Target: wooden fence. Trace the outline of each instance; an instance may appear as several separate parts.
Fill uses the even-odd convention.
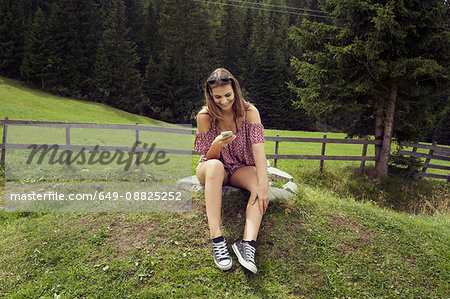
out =
[[[316,160],[320,161],[320,170],[323,171],[324,160],[360,161],[360,172],[363,173],[366,161],[376,161],[377,157],[373,156],[367,156],[367,149],[369,144],[381,144],[382,140],[371,140],[366,136],[364,140],[346,139],[337,139],[327,138],[327,134],[320,138],[281,137],[277,135],[275,136],[265,136],[266,141],[271,141],[275,142],[275,150],[274,154],[267,154],[267,159],[274,159],[275,168],[279,159],[295,159]],[[70,133],[70,128],[103,129],[108,129],[127,130],[134,131],[136,144],[140,141],[139,136],[139,131],[147,131],[195,135],[196,130],[189,130],[176,128],[158,127],[145,125],[117,124],[83,123],[65,122],[32,121],[20,120],[10,120],[6,116],[5,119],[0,121],[0,125],[3,125],[3,137],[0,145],[1,151],[1,164],[5,165],[5,155],[6,149],[26,149],[34,144],[27,144],[7,143],[7,132],[8,126],[27,126],[50,127],[57,127],[65,129],[66,140],[65,144],[57,145],[59,150],[79,150],[83,149],[88,150],[111,151],[123,151],[141,153],[146,152],[147,148],[118,146],[107,146],[77,145],[71,144]],[[400,151],[401,154],[427,158],[420,176],[446,179],[449,181],[449,176],[425,173],[427,168],[444,169],[449,171],[450,166],[445,166],[429,164],[430,159],[437,159],[450,161],[449,155],[450,149],[436,146],[437,145],[418,145],[412,152]],[[318,143],[322,144],[321,155],[287,155],[279,154],[279,147],[281,142],[301,142]],[[363,148],[360,156],[335,156],[325,155],[327,143],[350,144],[362,144]],[[166,149],[155,149],[153,150],[162,150],[169,154],[196,155],[200,154],[192,150]],[[428,154],[417,153],[417,148],[426,148],[431,150]],[[412,145],[404,143],[403,146],[412,146]],[[68,164],[70,160],[70,156],[68,156]],[[139,155],[136,162],[139,163]]]
[[[327,138],[327,135],[323,135],[323,138],[309,138],[287,137],[279,137],[277,134],[275,137],[271,136],[265,137],[266,141],[275,141],[275,153],[266,155],[268,159],[274,159],[274,166],[276,167],[278,159],[295,159],[316,160],[320,160],[319,170],[323,171],[324,160],[360,161],[361,161],[360,168],[360,172],[363,173],[366,161],[376,161],[377,157],[373,156],[367,156],[367,148],[369,144],[381,144],[382,140],[369,140],[367,135],[364,140],[346,139],[335,139]],[[282,155],[278,154],[279,146],[279,142],[297,142],[320,143],[322,144],[321,153],[320,155]],[[363,148],[361,156],[333,156],[325,155],[326,147],[327,143],[342,144],[362,144]]]
[[[420,173],[418,173],[418,177],[425,177],[442,179],[446,179],[448,184],[450,181],[450,173],[449,171],[449,175],[444,175],[429,173],[425,173],[429,168],[450,171],[450,170],[450,166],[440,165],[434,164],[430,164],[431,160],[450,161],[450,148],[446,147],[439,146],[434,143],[431,145],[420,144],[416,143],[414,144],[405,142],[401,142],[399,146],[408,147],[412,147],[412,151],[401,150],[397,152],[401,155],[405,155],[422,158],[425,158],[425,162],[421,163],[422,169]],[[421,153],[417,152],[417,148],[423,149],[427,149],[429,153]]]
[[[0,121],[0,125],[3,125],[3,135],[0,147],[2,149],[0,163],[5,166],[5,155],[6,149],[27,149],[35,144],[29,144],[7,143],[7,138],[8,126],[30,126],[45,127],[64,128],[66,140],[65,144],[57,144],[58,150],[67,150],[71,151],[82,150],[113,151],[118,151],[142,153],[147,152],[148,148],[143,148],[138,146],[134,147],[118,146],[111,146],[77,145],[71,144],[70,132],[70,128],[98,129],[104,129],[127,130],[134,131],[136,144],[139,144],[139,131],[148,131],[169,133],[186,134],[192,135],[196,131],[183,129],[162,127],[158,127],[135,124],[112,124],[90,123],[58,122],[39,121],[9,120],[7,116],[5,119]],[[153,151],[163,150],[168,154],[179,154],[190,155],[196,153],[191,150],[167,149],[162,149],[154,148]],[[70,156],[69,154],[66,161],[70,161]],[[139,164],[139,157],[136,162]]]

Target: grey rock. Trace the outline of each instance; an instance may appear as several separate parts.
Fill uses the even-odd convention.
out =
[[[294,194],[297,194],[298,192],[298,187],[294,182],[291,181],[287,182],[284,186],[283,184],[283,189],[288,191]]]
[[[269,187],[269,199],[270,201],[274,200],[278,198],[290,199],[294,197],[296,195],[286,190],[274,187]]]
[[[273,200],[279,198],[289,199],[293,198],[298,191],[298,188],[296,184],[291,181],[293,181],[293,177],[287,173],[276,168],[268,166],[269,180],[275,180],[286,179],[290,181],[284,185],[283,189],[269,186],[269,200]],[[198,192],[204,192],[204,185],[200,184],[198,180],[196,175],[180,179],[177,183],[177,188],[187,191]],[[222,194],[225,195],[230,194],[236,192],[247,192],[242,189],[234,187],[229,185],[225,185],[222,189]],[[269,161],[267,165],[270,165]]]
[[[201,184],[198,180],[197,175],[192,176],[181,179],[177,182],[177,187],[182,190],[188,191],[199,192],[204,192],[204,185]],[[235,192],[240,192],[243,190],[242,189],[227,185],[224,185],[222,189],[222,194],[224,195],[229,194]]]
[[[222,194],[225,195],[230,194],[236,192],[243,192],[244,190],[239,188],[228,185],[226,185],[222,187]]]
[[[177,181],[177,188],[178,188],[182,190],[196,192],[200,191],[204,191],[199,181],[198,180],[196,175],[194,175],[189,177],[183,178]]]
[[[279,180],[286,179],[290,181],[293,181],[293,177],[289,174],[279,169],[272,167],[268,167],[268,175],[270,180]]]

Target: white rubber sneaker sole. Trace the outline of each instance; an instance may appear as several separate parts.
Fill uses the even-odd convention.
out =
[[[230,263],[226,265],[222,265],[216,262],[216,260],[214,260],[215,263],[218,268],[224,271],[227,270],[229,270],[232,266],[232,261],[230,258]]]
[[[233,243],[232,248],[234,252],[238,258],[239,263],[244,267],[250,271],[254,273],[257,273],[257,269],[255,265],[246,261],[245,260],[240,253],[236,245],[234,244]]]

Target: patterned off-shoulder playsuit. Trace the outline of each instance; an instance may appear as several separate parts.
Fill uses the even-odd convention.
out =
[[[261,143],[265,143],[264,134],[264,128],[262,124],[254,124],[249,122],[246,118],[247,110],[244,113],[244,121],[236,134],[236,139],[231,142],[226,146],[220,149],[220,155],[219,159],[224,164],[225,170],[229,177],[237,170],[244,166],[256,165],[253,156],[252,144]],[[194,150],[201,153],[199,164],[207,160],[206,155],[212,143],[219,134],[212,121],[208,132],[201,133],[197,130],[194,143]]]

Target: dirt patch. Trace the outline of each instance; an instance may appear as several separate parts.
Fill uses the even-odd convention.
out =
[[[355,246],[351,246],[347,244],[343,243],[341,243],[340,245],[339,243],[339,247],[341,251],[342,252],[347,253],[352,252],[355,248]]]
[[[132,222],[132,221],[114,217],[107,213],[103,215],[97,215],[94,213],[90,213],[82,216],[64,230],[78,231],[82,231],[86,236],[90,236],[96,233],[103,228],[108,227],[107,238],[107,243],[116,249],[116,254],[111,257],[115,258],[120,257],[131,252],[137,248],[142,246],[142,249],[153,251],[155,246],[147,243],[149,234],[159,225],[159,221],[148,219],[143,222],[139,223]]]
[[[95,213],[89,213],[87,214],[82,216],[78,219],[76,220],[65,228],[64,231],[82,231],[86,233],[86,235],[93,233],[99,229],[103,224],[105,222],[104,215],[100,216]]]
[[[122,219],[111,222],[109,226],[111,229],[108,243],[116,249],[117,251],[114,257],[117,258],[130,253],[136,249],[140,248],[147,251],[153,251],[157,245],[148,243],[150,233],[158,227],[160,221],[154,220],[147,220],[144,222],[136,224],[128,220],[120,220]]]
[[[332,222],[333,227],[337,227],[342,226],[350,227],[356,233],[360,235],[362,243],[366,246],[370,244],[371,244],[371,242],[372,236],[361,227],[357,222],[353,221],[346,216],[342,216],[334,215],[330,217]],[[348,252],[354,249],[355,247],[354,245],[350,244],[340,243],[340,247],[344,252]]]

